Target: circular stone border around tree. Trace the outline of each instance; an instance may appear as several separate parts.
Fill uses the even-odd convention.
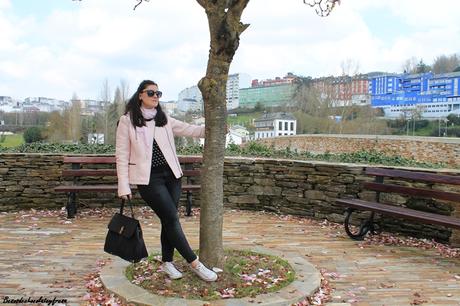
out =
[[[312,295],[320,287],[321,281],[321,275],[318,270],[298,253],[286,252],[280,252],[275,250],[258,247],[254,247],[250,251],[279,257],[287,261],[295,271],[296,279],[291,283],[285,287],[275,292],[258,295],[254,297],[237,298],[223,299],[209,302],[193,299],[185,299],[166,297],[153,294],[142,288],[131,283],[125,276],[125,270],[131,264],[119,258],[116,258],[102,269],[100,276],[103,285],[108,291],[117,295],[125,302],[148,306],[167,305],[186,305],[201,306],[207,303],[212,303],[212,305],[290,305],[300,301]],[[244,248],[232,247],[232,249],[241,250],[245,250]]]

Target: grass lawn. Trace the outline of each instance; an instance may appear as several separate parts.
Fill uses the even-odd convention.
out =
[[[255,113],[241,114],[237,114],[239,115],[235,117],[229,116],[227,118],[227,122],[231,125],[240,125],[248,127],[250,125],[252,125],[253,118],[254,119],[260,118],[261,114],[260,112],[253,112]]]
[[[21,134],[16,134],[12,135],[6,135],[5,141],[4,142],[0,142],[0,146],[3,147],[15,147],[20,145],[24,143],[23,135]]]

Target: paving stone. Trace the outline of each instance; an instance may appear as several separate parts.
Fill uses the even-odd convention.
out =
[[[433,250],[393,246],[373,246],[360,248],[359,243],[349,239],[342,229],[333,229],[305,219],[301,222],[258,212],[226,211],[224,219],[224,243],[227,248],[265,249],[278,254],[290,254],[311,263],[315,268],[337,273],[337,277],[329,278],[334,298],[329,305],[346,305],[349,300],[358,300],[352,305],[410,305],[416,292],[421,298],[428,301],[425,305],[460,305],[460,280],[454,277],[460,274],[460,258],[443,258]],[[106,260],[114,257],[103,252],[103,245],[110,216],[102,217],[96,214],[77,218],[66,224],[65,213],[60,217],[39,217],[37,221],[29,217],[21,218],[19,214],[6,213],[0,215],[0,299],[5,296],[25,297],[54,296],[67,299],[70,305],[84,304],[83,297],[86,293],[85,276],[95,271],[98,260]],[[157,218],[141,217],[145,240],[149,250],[159,249],[160,222]],[[199,246],[199,217],[180,218],[191,245],[196,250]],[[210,305],[232,305],[232,300],[214,302]],[[394,284],[393,288],[385,288],[390,284]],[[136,297],[143,298],[142,293]]]

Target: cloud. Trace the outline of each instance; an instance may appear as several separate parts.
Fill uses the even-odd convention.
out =
[[[15,97],[46,96],[67,99],[76,93],[83,98],[98,98],[104,79],[108,79],[113,89],[123,78],[133,90],[141,80],[149,78],[158,82],[167,100],[176,99],[180,90],[196,84],[205,73],[209,49],[208,25],[204,11],[195,1],[172,0],[146,2],[133,11],[136,1],[118,0],[85,0],[71,5],[49,7],[45,14],[20,16],[12,0],[0,0],[0,95],[11,95]],[[455,12],[460,11],[460,1],[442,0],[435,2],[423,0],[396,0],[378,1],[372,0],[344,1],[326,18],[318,17],[313,10],[300,1],[263,0],[265,1],[250,1],[241,20],[251,25],[241,36],[240,44],[230,68],[230,72],[243,72],[260,79],[282,76],[288,71],[307,76],[322,76],[341,73],[341,63],[348,58],[360,63],[360,72],[379,71],[399,71],[404,60],[413,56],[424,59],[428,64],[436,55],[453,53],[460,51],[460,31]],[[389,41],[377,32],[387,26],[376,16],[372,25],[364,17],[371,12],[378,12],[400,21],[406,27],[401,31],[395,31]]]
[[[0,0],[0,11],[1,11],[11,8],[11,1],[9,0]]]

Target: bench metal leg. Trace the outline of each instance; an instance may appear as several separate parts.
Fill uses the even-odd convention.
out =
[[[76,201],[76,193],[72,192],[71,191],[68,195],[68,200],[66,208],[67,210],[67,218],[74,218],[77,212]]]
[[[189,191],[187,191],[187,199],[186,212],[186,216],[191,216],[192,199],[192,193]]]
[[[371,212],[370,217],[366,220],[362,220],[358,230],[353,230],[353,226],[350,222],[351,220],[351,216],[355,209],[351,208],[346,208],[347,214],[344,222],[345,230],[348,236],[354,240],[363,240],[365,235],[369,232],[372,234],[376,234],[380,232],[380,226],[374,222],[374,212]]]

